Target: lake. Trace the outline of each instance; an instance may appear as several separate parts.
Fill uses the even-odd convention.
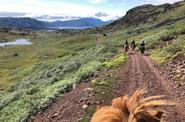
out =
[[[10,46],[23,45],[29,45],[33,44],[29,41],[31,40],[25,39],[16,39],[15,41],[11,42],[0,42],[0,47],[6,46]]]

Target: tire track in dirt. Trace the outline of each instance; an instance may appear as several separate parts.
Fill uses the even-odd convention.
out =
[[[121,70],[118,75],[118,80],[122,82],[118,82],[114,89],[115,95],[116,96],[121,96],[125,94],[130,94],[128,93],[132,94],[130,92],[126,92],[130,90],[128,89],[132,89],[135,90],[137,82],[135,81],[137,72],[136,61],[134,55],[130,55],[130,57],[129,57],[127,62],[126,63],[123,67],[124,68],[121,68],[125,70]]]
[[[120,96],[133,93],[136,89],[141,88],[145,88],[147,91],[146,96],[157,95],[169,95],[171,99],[175,100],[176,101],[180,101],[180,104],[175,107],[173,107],[166,110],[169,112],[168,116],[165,120],[169,122],[185,122],[185,113],[184,115],[185,107],[184,103],[185,101],[185,97],[178,94],[179,93],[184,91],[181,89],[174,88],[175,84],[164,78],[154,66],[148,58],[149,57],[141,56],[142,55],[135,53],[137,54],[130,53],[128,61],[126,64],[126,66],[124,66],[120,72],[119,76],[119,80],[117,86],[122,86],[119,88],[123,88],[121,90],[117,89],[114,90],[117,91],[122,91],[118,93],[120,94],[115,94],[116,97]]]

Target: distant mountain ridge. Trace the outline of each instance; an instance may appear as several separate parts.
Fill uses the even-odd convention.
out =
[[[47,28],[47,24],[45,22],[39,21],[35,19],[26,17],[27,18],[17,18],[7,17],[3,17],[1,18],[0,19],[0,28],[12,28],[25,29],[23,28],[28,29],[45,29]]]
[[[105,22],[99,19],[91,18],[82,18],[78,19],[65,21],[60,21],[50,22],[48,23],[50,27],[95,27],[107,24],[110,24],[107,22]]]
[[[76,28],[74,27],[81,28],[90,28],[104,25],[108,24],[113,21],[111,21],[105,22],[99,19],[93,18],[82,18],[73,20],[63,21],[57,21],[51,22],[45,21],[41,21],[31,18],[26,17],[18,18],[7,17],[4,17],[0,18],[0,28],[11,28],[28,29],[39,29],[56,28],[63,28],[61,27],[68,28]]]

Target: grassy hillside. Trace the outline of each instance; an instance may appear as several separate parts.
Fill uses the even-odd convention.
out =
[[[185,8],[185,2],[179,2],[172,5],[168,4],[160,5],[161,6],[146,5],[137,7],[132,9],[128,11],[126,15],[122,18],[105,27],[105,29],[114,30],[115,32],[112,36],[118,35],[114,38],[123,39],[128,39],[130,40],[135,39],[138,43],[142,41],[145,41],[147,50],[154,50],[152,54],[152,57],[156,60],[161,63],[166,61],[167,63],[170,59],[170,58],[175,56],[180,53],[184,53],[185,47],[185,12],[184,14]]]
[[[32,41],[34,45],[28,46],[19,46],[1,47],[0,61],[1,65],[0,71],[1,73],[1,89],[7,89],[0,92],[0,121],[20,121],[24,120],[28,118],[30,114],[35,113],[38,109],[46,106],[53,100],[57,98],[67,91],[71,89],[73,84],[78,83],[84,80],[91,75],[102,68],[105,61],[113,56],[117,52],[116,48],[109,46],[108,42],[106,45],[102,38],[102,44],[96,47],[96,34],[90,34],[87,32],[62,32],[52,33],[40,32],[35,35],[29,37]]]
[[[40,109],[46,106],[62,96],[66,92],[72,89],[73,84],[81,82],[92,75],[99,70],[109,67],[113,64],[109,62],[114,61],[113,56],[120,53],[121,45],[126,39],[130,42],[135,39],[138,45],[143,40],[146,42],[147,50],[151,52],[151,57],[160,63],[170,62],[169,61],[179,54],[184,54],[185,50],[185,20],[184,16],[185,2],[182,2],[172,5],[152,6],[150,5],[138,7],[129,11],[126,16],[114,22],[108,26],[101,28],[91,29],[80,31],[64,31],[48,33],[44,32],[38,32],[33,35],[25,37],[24,35],[22,38],[28,38],[33,42],[33,45],[27,46],[20,46],[0,47],[0,87],[1,91],[0,96],[0,121],[5,122],[25,121],[31,115],[35,113]],[[107,33],[107,37],[101,37],[101,44],[97,46],[96,43],[96,34]],[[18,37],[2,32],[0,33],[5,37],[16,38]],[[126,57],[122,54],[117,57]],[[143,12],[142,16],[137,12]],[[134,21],[130,21],[134,15]],[[18,38],[22,37],[19,34]]]

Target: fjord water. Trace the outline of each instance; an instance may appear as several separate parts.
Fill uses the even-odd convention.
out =
[[[11,42],[0,42],[0,47],[6,46],[10,46],[23,45],[29,45],[33,44],[29,41],[31,40],[25,39],[16,39],[15,41]]]

